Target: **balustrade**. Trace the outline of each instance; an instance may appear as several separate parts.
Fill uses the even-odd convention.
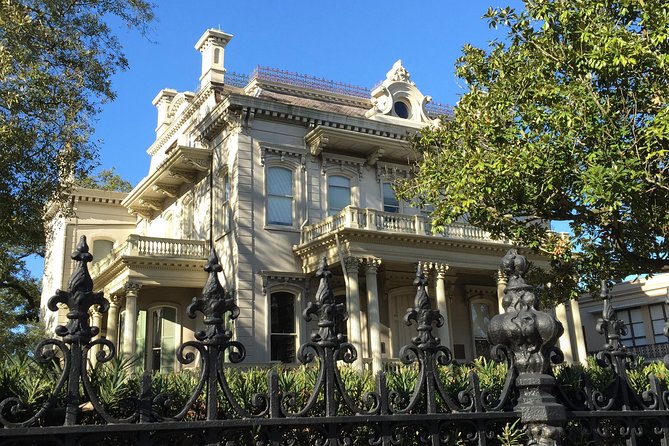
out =
[[[301,238],[301,243],[307,243],[337,230],[345,228],[354,228],[372,231],[421,235],[432,235],[430,220],[422,215],[411,215],[386,212],[374,209],[353,207],[349,206],[338,213],[319,222],[305,227],[302,231]],[[464,223],[453,223],[444,226],[443,232],[433,236],[467,240],[492,242],[494,241],[488,232]]]

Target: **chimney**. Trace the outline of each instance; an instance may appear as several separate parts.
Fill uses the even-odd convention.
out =
[[[177,91],[172,89],[163,89],[155,97],[152,102],[157,109],[157,117],[156,138],[158,138],[167,128],[171,122],[171,117],[168,117],[168,111],[173,99],[177,95]]]
[[[224,32],[219,30],[209,29],[203,34],[195,45],[195,49],[201,52],[202,58],[202,73],[200,79],[200,86],[201,88],[208,84],[215,83],[223,83],[225,70],[224,65],[224,49],[233,36]]]

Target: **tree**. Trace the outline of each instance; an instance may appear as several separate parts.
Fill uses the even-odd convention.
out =
[[[112,19],[144,33],[153,17],[152,5],[142,0],[0,0],[0,289],[2,300],[25,299],[24,309],[33,309],[36,301],[30,302],[28,296],[38,299],[34,285],[25,281],[22,259],[29,255],[42,253],[45,239],[42,217],[45,205],[50,200],[62,200],[79,172],[88,172],[95,158],[96,147],[91,141],[92,121],[101,103],[114,98],[111,82],[112,74],[127,68],[128,63],[108,22]]]
[[[86,176],[76,181],[76,185],[79,187],[121,192],[129,192],[133,189],[131,183],[124,179],[116,173],[114,167],[101,170],[97,175],[91,176]]]
[[[456,72],[468,88],[454,109],[454,115],[419,134],[414,143],[421,156],[414,179],[401,184],[399,194],[406,199],[417,197],[421,203],[433,205],[436,227],[463,217],[497,237],[508,238],[549,255],[552,261],[555,284],[593,288],[602,279],[619,280],[631,274],[652,273],[669,269],[668,235],[669,229],[669,107],[669,7],[666,2],[635,0],[525,0],[525,10],[518,12],[511,8],[490,9],[485,15],[491,27],[504,27],[508,33],[503,41],[493,41],[487,51],[467,44],[456,64]],[[567,222],[573,234],[569,240],[551,233],[547,221]]]

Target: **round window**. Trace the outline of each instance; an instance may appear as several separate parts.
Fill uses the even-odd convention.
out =
[[[396,101],[394,104],[394,111],[397,116],[405,119],[409,118],[410,114],[409,106],[404,102],[402,101]]]

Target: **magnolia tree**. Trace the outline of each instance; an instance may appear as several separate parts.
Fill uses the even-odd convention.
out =
[[[472,224],[490,231],[495,237],[508,238],[548,255],[553,267],[549,278],[555,298],[565,298],[598,284],[600,279],[618,280],[630,275],[658,272],[669,268],[668,240],[669,224],[669,108],[669,6],[664,2],[633,0],[526,0],[524,12],[509,8],[491,9],[484,15],[491,27],[504,29],[508,34],[485,50],[467,44],[456,64],[456,72],[468,88],[454,109],[453,115],[442,119],[441,126],[425,129],[414,141],[420,155],[415,178],[399,185],[399,196],[433,206],[436,229],[463,216]],[[550,232],[549,221],[567,223],[572,233],[568,239]]]

